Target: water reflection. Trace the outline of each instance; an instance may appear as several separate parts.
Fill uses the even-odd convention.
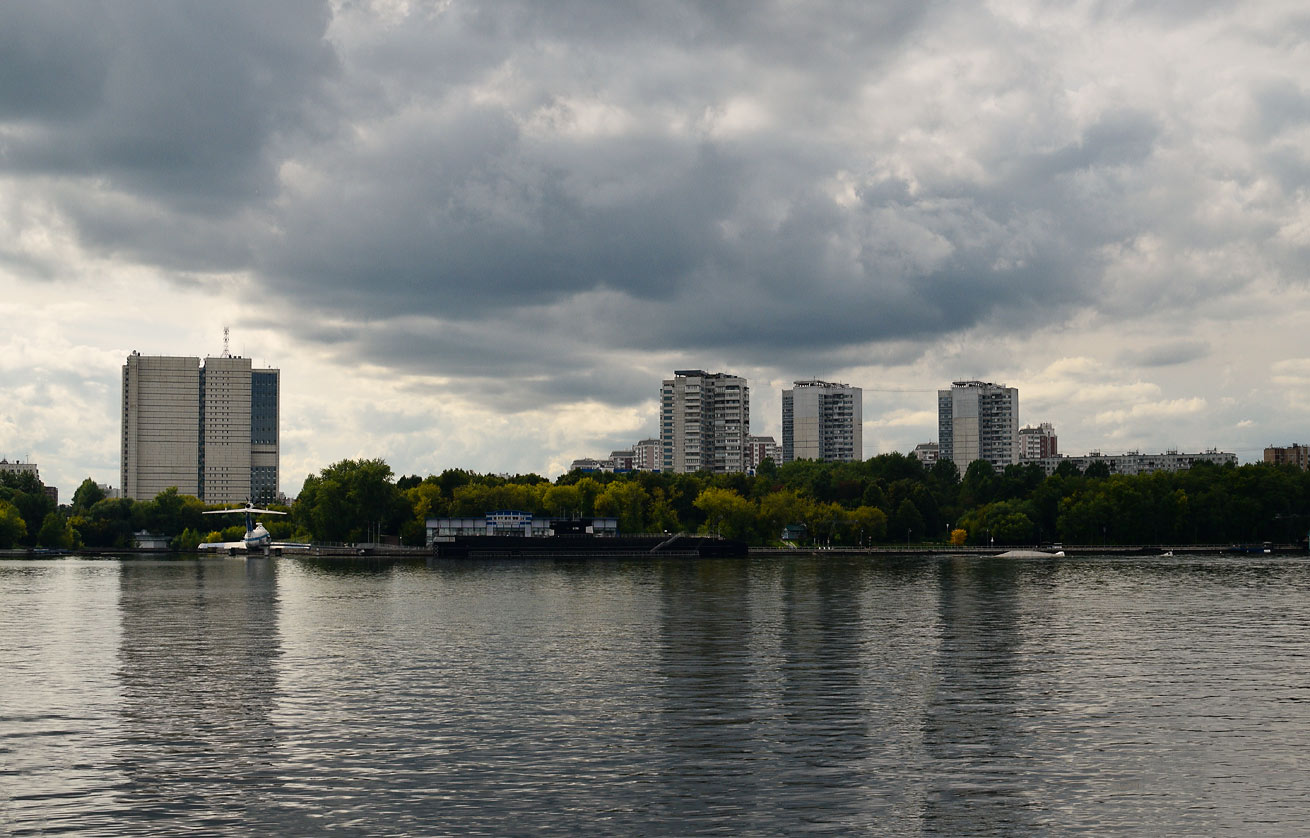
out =
[[[227,827],[270,822],[266,808],[271,790],[278,785],[278,735],[269,718],[277,688],[276,662],[279,655],[278,604],[275,562],[257,559],[173,563],[129,562],[122,566],[119,595],[121,622],[118,675],[121,686],[121,742],[116,763],[126,779],[120,790],[122,817],[156,829],[185,823],[187,830],[220,831]]]
[[[0,564],[0,832],[19,834],[606,834],[1298,834],[1307,814],[1300,765],[1309,726],[1310,564],[1243,562],[917,560],[902,563],[790,556],[767,561],[511,562],[347,573],[291,560]]]
[[[122,779],[112,768],[117,722],[113,709],[118,694],[111,667],[118,641],[116,562],[0,561],[0,835],[42,835],[99,830],[112,820],[114,790]]]
[[[936,666],[936,687],[923,718],[924,749],[932,767],[923,804],[923,827],[936,834],[1035,834],[1031,814],[1033,786],[1023,764],[1031,743],[1022,720],[1025,710],[1019,686],[1023,637],[1019,606],[1021,565],[1008,561],[956,559],[942,561],[937,568],[940,628]]]

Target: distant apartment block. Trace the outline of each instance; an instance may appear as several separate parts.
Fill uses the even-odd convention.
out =
[[[781,448],[772,436],[748,436],[746,444],[746,468],[748,472],[754,472],[767,459],[778,465],[781,461]]]
[[[632,448],[613,451],[605,458],[593,458],[587,457],[576,459],[570,464],[569,471],[578,470],[589,472],[661,471],[662,446],[659,439],[644,439],[635,444]]]
[[[662,467],[662,446],[659,438],[648,438],[639,441],[633,446],[634,458],[634,469],[641,471],[660,471]]]
[[[30,473],[39,480],[39,473],[37,464],[28,462],[12,461],[12,462],[7,459],[0,459],[0,472],[7,473]]]
[[[273,502],[278,495],[280,371],[275,369],[253,369],[250,359],[237,356],[206,357],[143,356],[134,351],[122,368],[121,493],[126,498],[149,499],[170,486],[210,503]]]
[[[676,370],[672,379],[664,380],[661,388],[660,437],[662,448],[662,470],[677,473],[704,471],[716,473],[746,472],[746,439],[749,434],[749,389],[745,378],[725,373],[709,373],[703,370]]]
[[[584,472],[626,472],[634,470],[635,452],[629,449],[612,452],[607,458],[582,458],[576,459],[570,464],[569,471],[580,470]]]
[[[989,382],[970,380],[953,382],[951,389],[938,391],[939,425],[939,457],[953,460],[962,475],[975,460],[986,460],[998,471],[1019,461],[1018,412],[1018,390]]]
[[[1041,423],[1040,425],[1024,427],[1019,431],[1020,449],[1019,460],[1026,461],[1058,456],[1058,439],[1052,423]]]
[[[1302,470],[1310,469],[1310,447],[1304,444],[1295,444],[1284,447],[1268,447],[1264,449],[1263,458],[1264,462],[1277,465],[1286,464],[1293,465]]]
[[[1170,451],[1160,454],[1143,454],[1135,451],[1117,455],[1106,455],[1095,451],[1084,456],[1050,456],[1038,461],[1047,477],[1054,474],[1062,463],[1071,463],[1084,473],[1094,462],[1104,463],[1112,474],[1136,475],[1157,472],[1174,472],[1188,470],[1196,463],[1205,462],[1217,465],[1237,465],[1236,454],[1211,450],[1203,453],[1188,454]]]
[[[794,382],[793,388],[782,390],[782,462],[805,460],[848,462],[863,460],[862,431],[862,389],[857,387],[814,379]]]
[[[925,468],[930,468],[935,465],[939,458],[939,444],[934,442],[918,443],[911,454],[922,463]]]

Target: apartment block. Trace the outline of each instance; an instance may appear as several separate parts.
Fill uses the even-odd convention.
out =
[[[794,382],[793,388],[782,390],[782,452],[783,462],[805,459],[813,460],[849,462],[863,459],[862,434],[862,389],[857,387],[814,379]]]
[[[781,448],[772,436],[747,436],[746,449],[746,470],[753,473],[767,458],[777,464],[781,463]]]
[[[1295,444],[1284,447],[1268,447],[1263,450],[1263,462],[1273,464],[1288,464],[1293,465],[1302,470],[1310,469],[1310,447],[1304,444]]]
[[[1220,466],[1237,464],[1237,457],[1234,453],[1222,452],[1212,449],[1201,453],[1189,454],[1171,450],[1164,453],[1148,454],[1132,451],[1124,454],[1110,455],[1094,452],[1081,456],[1054,456],[1042,458],[1038,461],[1047,477],[1053,475],[1062,463],[1071,463],[1084,472],[1094,463],[1104,463],[1111,474],[1137,475],[1158,472],[1174,472],[1188,470],[1196,463],[1205,462]]]
[[[1020,460],[1026,461],[1058,456],[1058,439],[1052,423],[1042,423],[1037,426],[1027,426],[1019,430],[1020,450]]]
[[[661,389],[661,420],[662,470],[683,473],[706,471],[717,473],[742,472],[746,470],[746,439],[749,434],[749,388],[745,378],[725,373],[710,373],[703,370],[676,370],[673,378],[664,380]]]
[[[925,468],[930,468],[935,465],[939,458],[940,448],[938,443],[934,442],[918,443],[911,454],[922,463]]]
[[[1018,412],[1018,389],[988,382],[969,380],[953,382],[950,389],[938,391],[939,423],[939,458],[953,460],[962,475],[975,460],[986,460],[998,471],[1019,461]]]

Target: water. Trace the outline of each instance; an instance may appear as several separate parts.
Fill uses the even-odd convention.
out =
[[[1310,814],[1305,750],[1310,741],[1310,564],[1297,560],[1180,559],[1015,561],[976,558],[873,562],[839,559],[460,564],[347,570],[290,559],[0,562],[0,833],[19,835],[626,835],[1252,835],[1300,835]]]

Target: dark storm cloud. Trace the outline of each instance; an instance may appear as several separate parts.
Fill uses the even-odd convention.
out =
[[[4,170],[62,177],[87,177],[148,202],[157,201],[188,212],[223,213],[272,192],[275,161],[271,144],[281,134],[297,134],[313,106],[323,77],[333,69],[333,55],[322,39],[329,17],[326,2],[230,2],[203,4],[123,1],[105,4],[22,0],[0,5],[0,133]]]
[[[1197,221],[1207,188],[1189,167],[1185,107],[1098,93],[1094,72],[1055,72],[1052,37],[976,4],[941,2],[561,2],[453,3],[399,11],[383,3],[217,4],[0,4],[0,171],[43,184],[86,247],[178,272],[249,272],[268,309],[293,313],[289,327],[300,339],[408,374],[478,382],[480,390],[521,405],[592,398],[624,405],[647,397],[640,359],[653,352],[722,358],[726,363],[823,373],[823,358],[848,366],[874,347],[895,344],[900,359],[944,336],[985,325],[999,334],[1057,322],[1083,307],[1132,309],[1138,302],[1105,293],[1104,265],[1144,233],[1183,246],[1241,235],[1222,213]],[[1288,185],[1305,170],[1293,139],[1310,112],[1300,83],[1273,78],[1251,93],[1247,132],[1264,139],[1264,166]],[[1092,23],[1161,26],[1223,12],[1219,4],[1098,5]],[[1140,364],[1181,363],[1182,345],[1142,353]],[[1136,294],[1149,300],[1166,281],[1148,274]]]

